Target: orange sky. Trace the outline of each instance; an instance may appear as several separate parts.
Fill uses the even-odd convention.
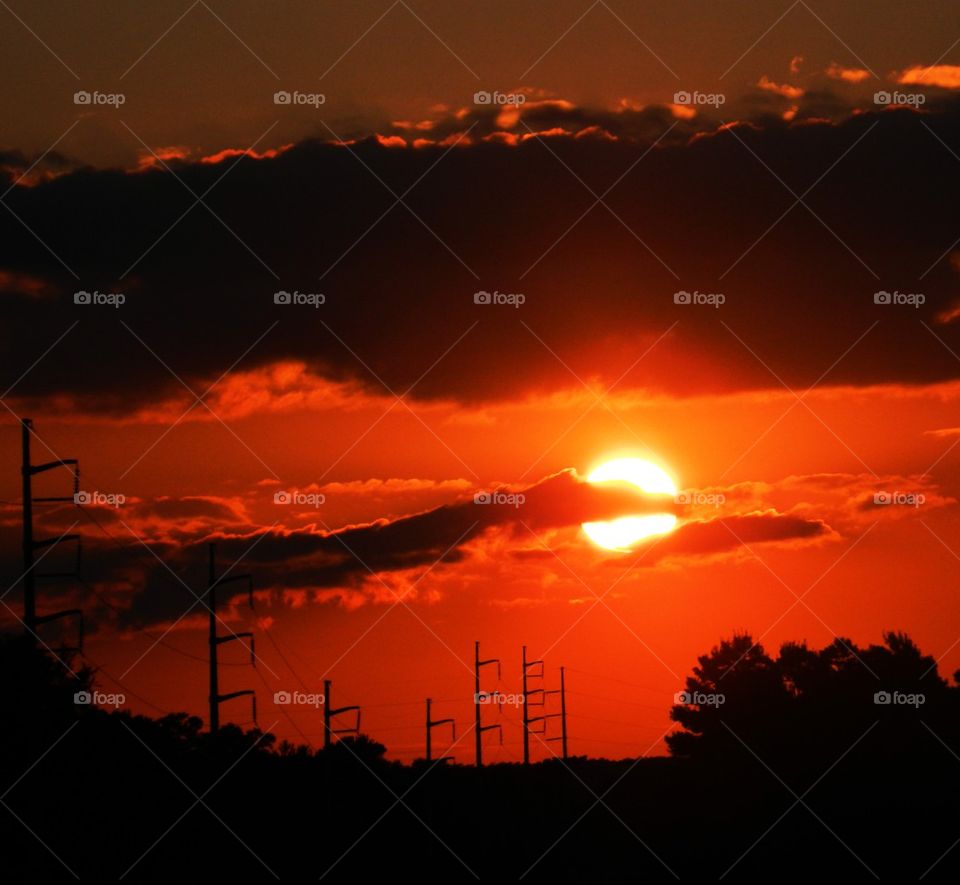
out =
[[[606,553],[589,544],[576,527],[547,531],[495,529],[468,544],[463,561],[370,575],[342,591],[256,582],[260,594],[254,616],[241,606],[230,616],[235,629],[267,625],[296,677],[266,637],[258,633],[259,679],[244,667],[224,667],[222,689],[257,688],[261,722],[283,737],[319,739],[322,718],[317,711],[273,706],[268,690],[320,689],[323,677],[334,679],[337,703],[362,703],[364,730],[387,744],[396,759],[422,754],[423,698],[437,698],[436,716],[455,716],[462,734],[470,723],[472,642],[480,638],[484,654],[503,659],[503,692],[519,692],[519,646],[546,657],[552,681],[562,663],[568,670],[571,752],[611,755],[661,751],[669,707],[698,654],[734,631],[749,631],[770,649],[791,638],[822,646],[836,633],[869,644],[885,629],[905,629],[951,673],[960,666],[955,612],[957,436],[930,433],[953,425],[958,391],[953,384],[926,388],[818,389],[800,405],[784,390],[691,399],[610,399],[598,406],[582,386],[547,400],[472,410],[411,404],[424,425],[398,406],[360,439],[391,402],[374,400],[354,413],[296,410],[229,421],[241,444],[217,421],[185,421],[163,438],[122,481],[114,481],[165,429],[165,425],[62,424],[48,419],[37,430],[55,451],[80,456],[85,486],[125,495],[132,504],[96,512],[121,544],[136,545],[131,529],[149,541],[177,528],[193,535],[266,526],[333,528],[430,509],[500,483],[523,486],[570,466],[583,474],[610,455],[654,456],[676,476],[680,487],[726,494],[723,517],[769,511],[823,521],[830,529],[819,538],[738,544],[714,553],[681,552],[658,560],[657,543],[631,554]],[[88,643],[88,656],[156,706],[205,714],[204,667],[135,632],[119,641],[107,623]],[[192,523],[138,513],[138,503],[165,496],[222,498],[238,515],[233,530],[207,515]],[[170,644],[203,658],[206,654],[203,617],[183,620],[167,637]],[[315,510],[273,504],[275,489],[321,489],[327,501]],[[923,505],[862,509],[859,504],[878,491],[921,492]],[[504,708],[505,746],[489,758],[516,759],[520,740],[517,711]],[[3,463],[15,464],[18,439],[12,423],[4,422]],[[87,548],[87,580],[97,580],[97,546]],[[227,709],[226,717],[243,722],[249,715],[241,700]],[[15,477],[8,470],[0,495],[16,500]],[[224,662],[243,662],[241,649],[226,647]],[[121,606],[127,593],[118,587],[109,594]],[[472,753],[468,741],[457,751],[464,759]],[[86,523],[92,546],[99,531]],[[693,516],[712,520],[709,507]],[[152,626],[155,637],[172,622]],[[150,711],[133,698],[132,709]]]
[[[949,676],[960,667],[957,500],[960,496],[960,269],[955,208],[960,197],[960,60],[953,4],[826,1],[779,8],[744,0],[694,9],[673,5],[495,0],[470,11],[439,0],[194,4],[177,19],[165,4],[40,6],[2,4],[0,203],[0,568],[11,586],[19,573],[19,415],[35,419],[34,461],[79,457],[84,492],[123,496],[122,505],[45,511],[37,532],[81,531],[87,589],[41,586],[41,611],[77,604],[88,614],[87,654],[105,690],[121,685],[136,712],[184,710],[206,718],[206,622],[190,590],[203,588],[206,542],[217,540],[221,567],[253,572],[257,610],[227,600],[223,621],[257,636],[256,673],[235,644],[222,648],[221,690],[257,689],[260,725],[289,740],[320,741],[320,710],[273,705],[273,692],[335,687],[334,704],[362,704],[364,730],[404,761],[422,754],[425,697],[465,735],[472,722],[472,643],[503,662],[502,692],[520,691],[520,646],[547,660],[547,689],[567,666],[571,753],[620,757],[664,752],[669,710],[698,656],[735,631],[748,631],[772,652],[784,640],[879,642],[882,630],[906,630]],[[625,456],[654,459],[686,490],[719,502],[677,506],[679,528],[626,554],[599,550],[579,530],[580,521],[642,510],[649,502],[592,489],[583,479],[604,460]],[[503,749],[491,733],[488,759],[519,758],[519,710],[503,710]],[[474,505],[474,493],[503,486],[528,500],[514,508]],[[223,720],[248,722],[246,700],[227,704]],[[37,494],[62,494],[66,477],[39,479]],[[308,496],[301,504],[276,503],[278,491]],[[469,739],[453,752],[471,761]]]

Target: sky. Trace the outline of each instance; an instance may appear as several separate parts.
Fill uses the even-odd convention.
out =
[[[78,457],[85,505],[38,508],[38,535],[83,535],[82,584],[40,582],[40,609],[84,608],[87,659],[135,712],[184,710],[206,718],[207,614],[195,595],[205,587],[208,544],[216,543],[218,569],[253,575],[254,608],[235,585],[222,606],[220,630],[255,632],[256,670],[238,642],[222,647],[221,690],[256,689],[259,723],[289,741],[320,743],[323,713],[315,706],[274,704],[274,692],[319,692],[332,679],[332,704],[361,704],[364,730],[405,762],[423,754],[424,702],[457,721],[456,758],[472,762],[474,641],[503,668],[484,672],[484,687],[520,692],[521,647],[545,663],[545,689],[566,669],[571,753],[615,757],[662,753],[673,699],[699,656],[733,632],[748,632],[772,652],[784,641],[879,643],[883,630],[907,630],[947,676],[960,668],[958,493],[960,248],[955,209],[960,193],[960,38],[947,3],[679,3],[665,9],[646,3],[484,3],[470,9],[434,2],[184,3],[132,11],[126,4],[0,4],[4,126],[0,134],[0,568],[8,586],[0,614],[7,629],[20,627],[20,416],[34,419],[33,462]],[[667,510],[678,517],[675,530],[613,551],[590,542],[580,524]],[[673,478],[678,494],[664,498],[586,479],[597,466],[621,457],[649,460]],[[504,731],[485,735],[489,760],[520,758],[520,711],[511,704],[482,713]],[[37,480],[37,494],[69,494],[70,476],[54,471]],[[223,705],[223,720],[249,724],[250,708],[242,698]],[[36,570],[57,570],[73,552],[62,544]],[[534,738],[534,759],[558,749]]]

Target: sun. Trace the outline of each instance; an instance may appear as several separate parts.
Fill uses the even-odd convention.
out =
[[[604,549],[621,552],[629,550],[639,542],[649,537],[668,533],[674,529],[677,519],[673,514],[665,513],[639,516],[627,516],[608,521],[586,522],[581,526],[587,537],[595,544]],[[661,467],[649,461],[636,458],[619,458],[604,463],[591,472],[586,479],[589,483],[624,482],[633,485],[643,492],[652,495],[676,495],[677,489],[675,482]]]

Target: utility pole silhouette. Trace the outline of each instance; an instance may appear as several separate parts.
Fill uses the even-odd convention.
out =
[[[567,733],[566,698],[565,689],[565,667],[560,666],[560,690],[551,690],[544,692],[545,695],[560,694],[561,710],[559,714],[551,714],[543,719],[555,718],[560,718],[561,724],[561,737],[557,737],[547,738],[547,741],[561,740],[562,759],[567,760],[568,756]]]
[[[426,699],[426,762],[432,761],[432,728],[446,724],[450,724],[452,731],[452,740],[456,740],[456,731],[455,720],[451,718],[432,720],[431,713],[432,700],[429,698]]]
[[[500,731],[500,740],[502,745],[502,728],[500,724],[483,726],[481,720],[481,706],[483,694],[480,688],[480,673],[482,666],[497,664],[498,682],[501,676],[501,664],[499,659],[480,660],[480,642],[475,641],[475,665],[474,669],[475,683],[474,701],[475,705],[475,749],[476,767],[482,767],[482,735],[485,731],[496,729]]]
[[[361,709],[359,705],[351,705],[333,709],[330,702],[332,681],[324,680],[324,728],[323,745],[324,749],[330,746],[332,735],[347,734],[360,735]],[[351,711],[356,711],[356,727],[344,729],[332,729],[331,724],[333,717]]]
[[[66,617],[77,617],[79,621],[79,631],[78,650],[83,644],[83,622],[81,609],[69,609],[41,616],[37,616],[36,599],[36,578],[61,579],[79,579],[80,562],[82,549],[80,534],[67,534],[57,537],[35,540],[33,528],[33,503],[79,503],[79,463],[77,459],[56,460],[38,465],[31,465],[30,437],[33,431],[32,419],[24,418],[21,422],[22,448],[22,513],[23,593],[24,623],[27,635],[39,640],[36,630],[39,625]],[[34,554],[39,549],[55,546],[62,542],[75,542],[77,546],[76,571],[37,574],[34,570],[35,561]],[[33,497],[32,476],[60,467],[72,469],[73,479],[73,495],[66,497]]]
[[[251,665],[256,667],[253,632],[232,633],[226,636],[218,636],[216,625],[216,588],[232,582],[247,581],[249,605],[253,609],[253,588],[251,575],[247,574],[218,578],[216,574],[216,547],[214,543],[209,543],[209,567],[208,586],[206,602],[209,612],[209,731],[215,734],[220,728],[219,713],[219,705],[228,700],[249,694],[252,698],[253,720],[257,722],[256,696],[254,690],[242,690],[220,695],[218,684],[218,645],[243,638],[250,638]]]
[[[526,655],[527,647],[522,645],[522,698],[523,720],[523,765],[529,765],[529,745],[530,723],[538,721],[544,721],[547,717],[541,716],[529,718],[529,706],[544,706],[544,688],[528,691],[528,678],[543,678],[543,659],[528,661]],[[529,694],[536,694],[540,696],[539,703],[530,703]],[[529,673],[530,669],[539,666],[539,672]]]

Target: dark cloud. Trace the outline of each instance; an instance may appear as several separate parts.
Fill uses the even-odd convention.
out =
[[[729,516],[712,520],[689,522],[681,525],[656,547],[654,562],[671,556],[708,555],[726,552],[758,543],[807,541],[829,536],[832,530],[821,520],[804,518],[772,511]]]
[[[958,275],[945,256],[959,234],[954,209],[960,195],[958,160],[944,145],[960,145],[960,112],[944,99],[936,110],[863,112],[834,123],[783,122],[777,110],[790,100],[764,92],[767,110],[751,124],[693,136],[683,120],[665,143],[640,156],[673,119],[663,108],[599,114],[555,103],[529,109],[528,125],[609,130],[618,138],[561,136],[509,145],[479,142],[454,148],[388,149],[372,139],[346,147],[307,141],[270,158],[173,164],[182,183],[162,169],[137,172],[78,170],[30,188],[17,187],[4,199],[15,213],[0,216],[0,279],[45,280],[42,298],[11,285],[0,296],[1,347],[9,385],[74,321],[80,322],[13,390],[34,411],[57,405],[123,415],[185,390],[125,327],[124,322],[199,393],[278,320],[278,324],[241,362],[242,370],[295,358],[326,378],[403,391],[443,356],[415,388],[416,396],[478,402],[574,384],[558,356],[580,375],[614,379],[668,329],[672,330],[620,384],[681,394],[778,386],[768,367],[792,387],[812,383],[876,323],[829,373],[828,383],[932,382],[957,376],[957,360],[923,327],[926,322],[954,351],[960,350],[959,324],[937,325],[936,318],[956,302]],[[320,309],[273,305],[274,291],[323,292],[327,301]],[[122,308],[73,305],[77,290],[125,293]],[[721,309],[674,304],[677,290],[725,294]],[[525,294],[523,307],[475,305],[476,290]],[[921,308],[873,304],[877,290],[924,294]],[[810,93],[798,102],[815,117],[833,97]],[[611,187],[604,209],[593,197]],[[393,202],[410,187],[406,209]],[[75,280],[50,250],[79,275]]]
[[[207,585],[208,543],[216,543],[217,573],[252,573],[259,588],[360,589],[374,576],[432,565],[460,563],[469,558],[469,545],[485,533],[496,530],[524,545],[544,531],[578,526],[581,522],[677,510],[670,497],[643,495],[625,484],[590,485],[569,469],[521,490],[501,489],[487,493],[491,500],[479,503],[473,496],[417,514],[332,530],[320,525],[294,530],[251,527],[240,530],[217,525],[217,519],[236,518],[231,507],[197,499],[159,502],[160,509],[177,523],[186,513],[210,519],[195,525],[192,536],[165,530],[141,543],[118,527],[139,526],[158,506],[141,502],[110,524],[116,543],[100,540],[88,546],[90,566],[84,569],[87,585],[98,589],[101,598],[113,599],[120,627],[172,622],[191,607]],[[674,534],[661,541],[651,563],[671,555],[703,555],[726,551],[745,543],[813,538],[826,532],[824,523],[770,511],[683,523]],[[15,572],[17,533],[12,525],[1,532],[4,563]],[[59,518],[78,519],[80,514],[64,511]],[[241,592],[235,584],[228,595]],[[92,599],[84,604],[97,610]]]
[[[16,182],[22,182],[28,185],[43,181],[78,168],[81,164],[57,151],[52,150],[34,157],[29,157],[20,150],[0,150],[0,184],[3,184],[5,189]]]

